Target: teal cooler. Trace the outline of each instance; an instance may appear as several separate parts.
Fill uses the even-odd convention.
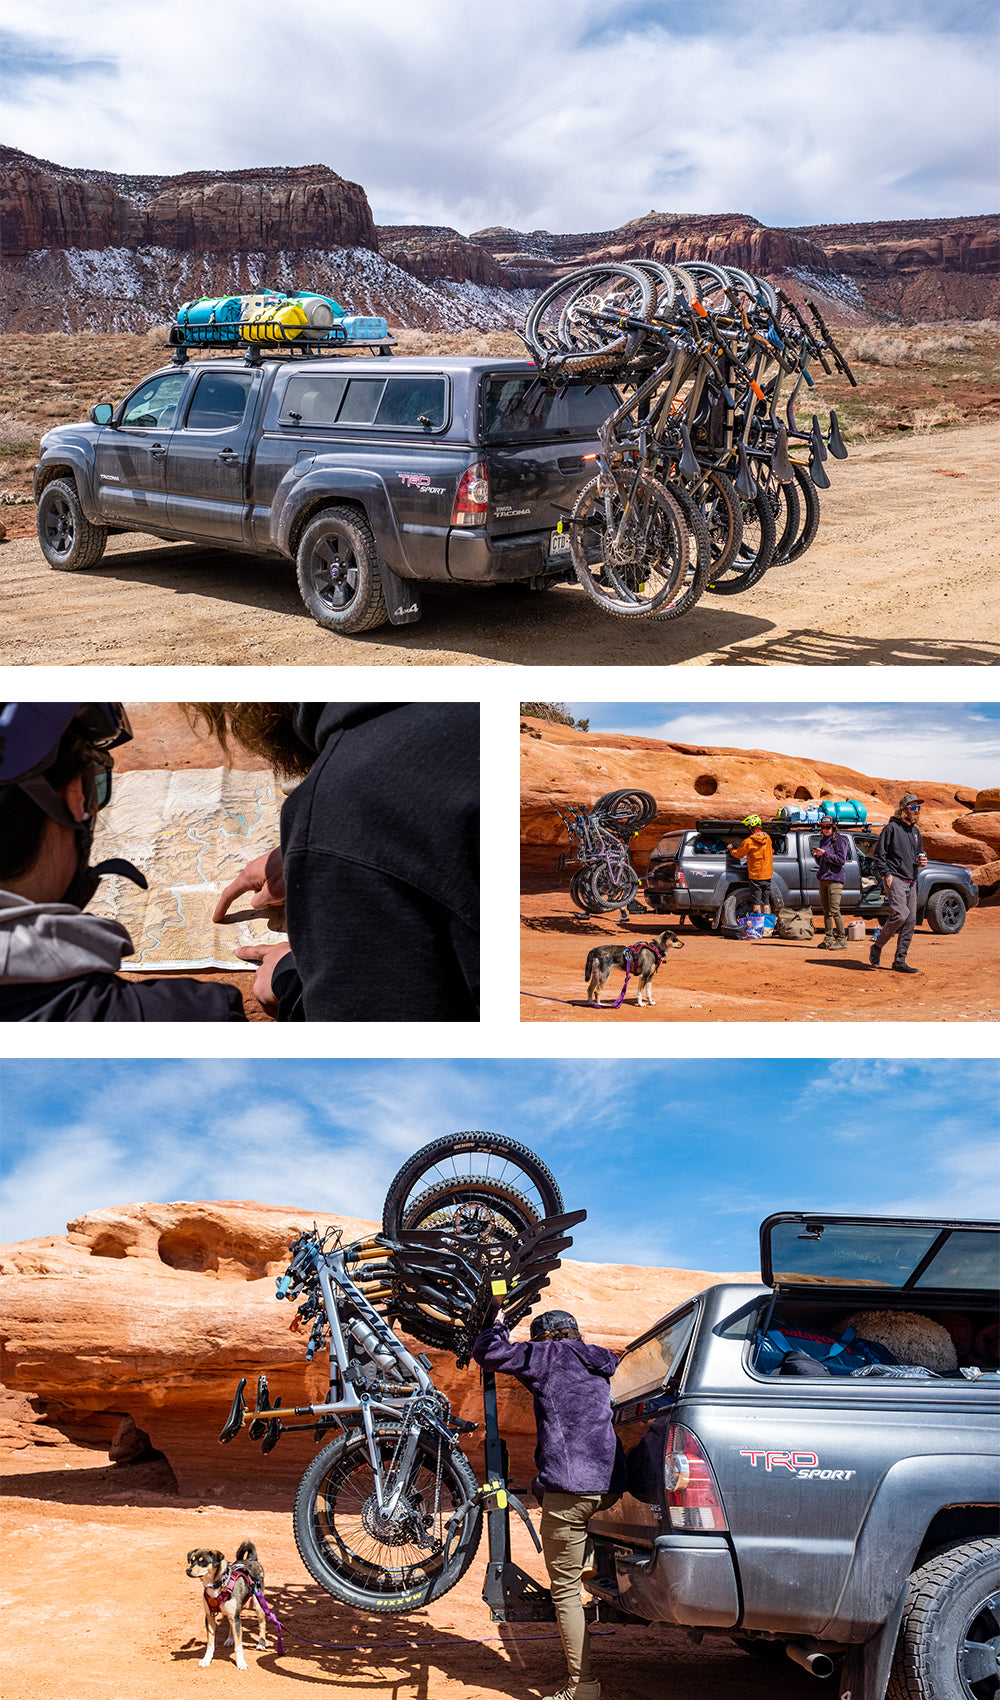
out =
[[[342,331],[348,341],[380,341],[385,339],[389,333],[385,318],[350,315],[339,319],[337,328]]]

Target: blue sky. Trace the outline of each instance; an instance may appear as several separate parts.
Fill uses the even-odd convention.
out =
[[[639,703],[577,702],[566,705],[575,719],[589,718],[591,729],[660,738],[668,742],[761,749],[853,767],[870,777],[945,782],[981,790],[1000,783],[1000,703],[832,703],[821,698],[807,703],[707,703],[699,702]]]
[[[770,223],[791,224],[984,212],[995,207],[997,9],[992,0],[830,0],[820,6],[784,0],[507,0],[501,9],[482,0],[389,0],[360,11],[352,0],[313,0],[301,15],[285,21],[267,0],[215,0],[210,13],[186,0],[85,0],[55,8],[45,0],[7,0],[0,137],[60,164],[142,173],[322,161],[366,187],[379,222],[440,222],[467,231],[493,224],[574,232],[612,227],[650,211],[747,211]]]
[[[442,1134],[470,1127],[505,1133],[539,1152],[561,1184],[567,1208],[587,1207],[591,1216],[576,1235],[575,1253],[586,1260],[725,1271],[757,1268],[757,1227],[766,1214],[784,1209],[998,1216],[997,1064],[982,1060],[716,1060],[709,1061],[456,1060],[436,1061],[8,1061],[0,1064],[6,1185],[0,1241],[64,1232],[66,1221],[90,1209],[124,1202],[241,1198],[302,1209],[304,1219],[330,1212],[376,1217],[389,1181],[408,1153]]]

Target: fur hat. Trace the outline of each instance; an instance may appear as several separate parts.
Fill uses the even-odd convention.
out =
[[[846,1327],[854,1328],[862,1339],[870,1340],[885,1347],[900,1364],[921,1366],[940,1374],[954,1373],[957,1368],[957,1353],[951,1336],[941,1324],[919,1313],[886,1310],[857,1312],[847,1319]]]

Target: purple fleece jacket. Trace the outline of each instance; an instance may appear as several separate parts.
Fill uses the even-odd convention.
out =
[[[845,835],[834,831],[828,841],[821,839],[821,854],[817,862],[819,881],[844,883],[844,869],[849,851],[849,842]]]
[[[482,1368],[516,1376],[533,1396],[538,1441],[535,1452],[538,1487],[541,1491],[578,1494],[622,1492],[626,1484],[627,1471],[624,1453],[612,1425],[609,1381],[619,1361],[614,1353],[597,1345],[571,1340],[513,1343],[502,1317],[477,1337],[471,1355]]]

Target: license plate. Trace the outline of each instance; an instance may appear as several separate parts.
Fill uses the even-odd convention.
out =
[[[550,535],[550,542],[549,553],[551,557],[570,553],[570,538],[568,532],[553,531]]]

